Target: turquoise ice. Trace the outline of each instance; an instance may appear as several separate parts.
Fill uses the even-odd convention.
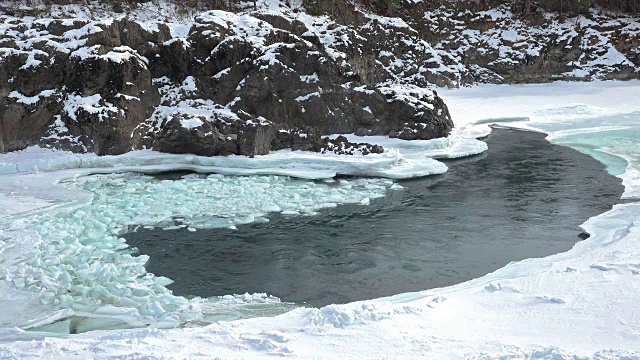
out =
[[[141,226],[163,227],[167,229],[186,228],[192,231],[205,228],[231,228],[253,222],[267,222],[269,213],[279,212],[286,215],[315,215],[321,209],[347,203],[367,205],[371,199],[382,197],[393,182],[387,179],[357,179],[317,182],[280,176],[254,176],[194,175],[171,181],[138,174],[113,174],[84,177],[71,181],[66,185],[93,193],[92,202],[76,207],[35,215],[28,219],[41,238],[41,250],[35,258],[9,269],[4,277],[20,289],[38,293],[43,304],[48,304],[59,310],[58,317],[65,323],[72,315],[74,331],[90,330],[95,328],[145,326],[171,327],[189,323],[201,324],[219,320],[281,313],[291,309],[292,305],[282,303],[276,298],[261,294],[190,299],[174,296],[166,287],[172,280],[147,273],[144,266],[148,259],[145,255],[137,255],[127,245],[122,235]],[[34,322],[23,327],[38,327],[39,323]],[[43,329],[58,330],[55,326],[49,325]]]

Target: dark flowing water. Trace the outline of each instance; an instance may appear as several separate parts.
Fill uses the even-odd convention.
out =
[[[606,211],[618,201],[623,189],[620,180],[606,173],[604,165],[577,151],[548,143],[542,134],[495,128],[486,140],[490,151],[480,156],[447,162],[450,169],[445,175],[402,181],[403,191],[390,191],[384,199],[373,200],[370,206],[345,205],[323,211],[316,217],[292,217],[272,215],[269,223],[241,226],[237,230],[219,229],[190,232],[183,230],[166,231],[141,229],[126,236],[127,242],[149,256],[148,271],[171,278],[176,282],[168,287],[179,295],[208,296],[250,292],[265,292],[287,301],[323,306],[332,303],[342,303],[450,285],[485,275],[513,261],[534,257],[541,257],[565,251],[586,235],[578,226],[589,218]]]

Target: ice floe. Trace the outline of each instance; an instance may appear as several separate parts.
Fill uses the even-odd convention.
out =
[[[111,315],[113,322],[129,326],[149,325],[171,327],[188,322],[206,322],[220,314],[207,312],[201,305],[210,303],[212,299],[197,299],[190,301],[173,295],[164,287],[172,281],[146,273],[144,266],[148,257],[132,255],[122,235],[140,226],[162,227],[168,229],[232,228],[253,222],[267,221],[268,213],[278,212],[287,215],[315,215],[321,209],[347,203],[367,205],[371,199],[382,197],[392,182],[382,179],[343,180],[340,184],[313,182],[276,175],[262,176],[226,176],[218,174],[200,177],[192,176],[173,181],[160,181],[145,175],[120,174],[81,177],[67,184],[74,192],[89,191],[93,200],[85,204],[29,216],[16,221],[22,229],[37,232],[39,249],[30,259],[7,267],[1,276],[20,290],[38,293],[40,302],[63,310],[57,316],[19,324],[24,328],[41,327],[52,321],[62,320],[74,316],[105,319]],[[275,299],[276,308],[289,309]]]

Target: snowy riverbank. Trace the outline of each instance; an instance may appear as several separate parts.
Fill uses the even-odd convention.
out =
[[[467,359],[520,358],[618,358],[623,355],[640,356],[640,282],[640,247],[640,203],[632,202],[614,206],[613,210],[589,220],[583,226],[592,236],[567,252],[540,259],[530,259],[511,264],[481,278],[450,287],[342,305],[332,305],[317,309],[299,308],[275,317],[225,321],[199,328],[163,330],[152,329],[99,331],[76,335],[49,335],[4,329],[1,336],[5,343],[0,346],[0,358],[98,358],[135,356],[149,358],[263,358],[281,355],[296,358],[333,358],[338,352],[342,358],[463,358]],[[519,86],[485,86],[441,92],[462,134],[484,135],[488,131],[486,124],[494,122],[548,133],[551,141],[573,146],[610,165],[610,170],[624,180],[626,198],[638,198],[640,137],[636,136],[640,128],[640,82],[596,83],[578,84],[561,83]],[[23,209],[3,210],[0,220],[8,219],[20,211],[40,208],[69,195],[51,193],[49,183],[41,181],[49,174],[0,176],[4,190],[12,186],[13,193],[3,195],[5,203],[23,203]],[[11,254],[16,259],[29,255],[4,242],[0,256]],[[419,161],[416,155],[399,147],[399,156]],[[29,239],[25,238],[19,249],[28,249]],[[621,156],[627,164],[619,170]]]

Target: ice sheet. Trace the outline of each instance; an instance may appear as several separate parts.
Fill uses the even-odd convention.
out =
[[[401,150],[390,147],[383,154],[357,155],[352,156],[284,150],[276,151],[269,154],[252,158],[244,156],[210,157],[161,153],[149,150],[134,151],[118,156],[104,156],[100,157],[90,154],[76,154],[34,147],[19,152],[0,155],[0,175],[62,170],[67,169],[92,169],[81,172],[116,172],[135,171],[155,173],[172,170],[190,170],[205,173],[221,173],[229,175],[260,175],[269,174],[286,175],[300,178],[313,179],[331,178],[337,175],[378,176],[400,179],[439,174],[446,171],[446,166],[442,163],[424,156],[417,159],[405,156]],[[452,141],[450,149],[444,145],[439,148],[444,153],[458,151],[457,143]]]

